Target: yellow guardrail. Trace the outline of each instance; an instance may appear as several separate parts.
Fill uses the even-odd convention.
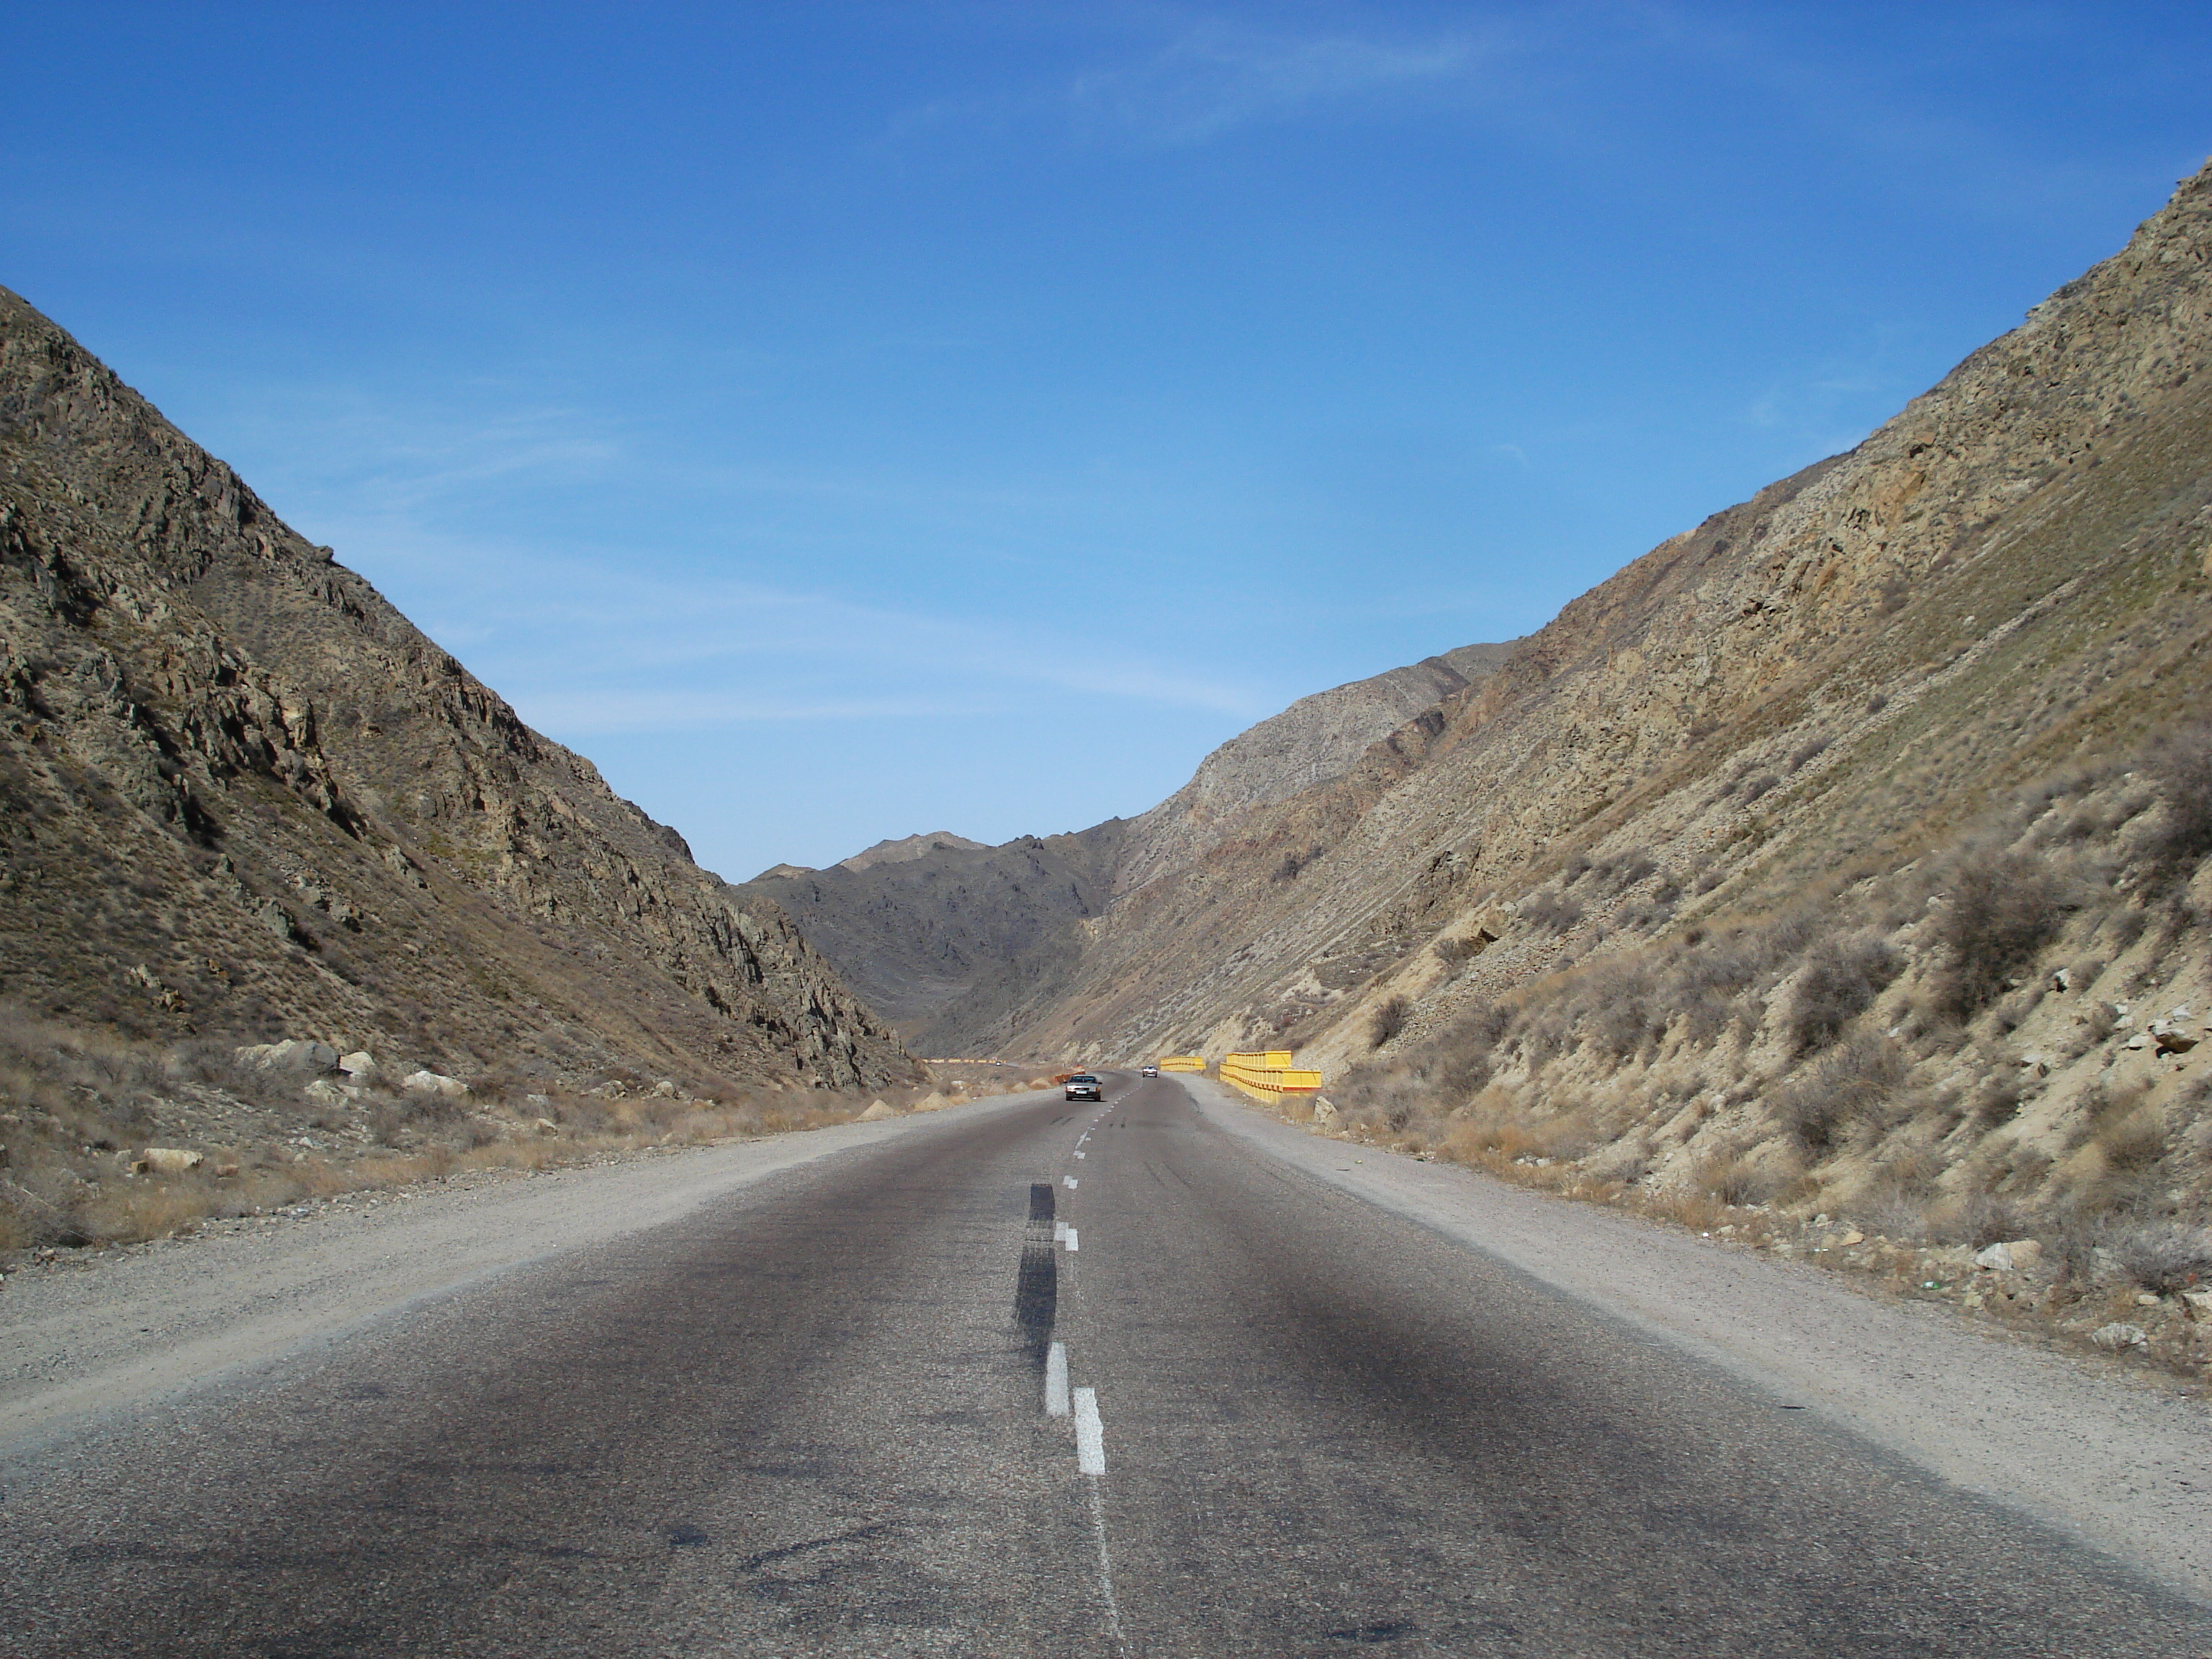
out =
[[[1251,1097],[1270,1105],[1278,1103],[1286,1095],[1316,1093],[1322,1086],[1322,1073],[1316,1070],[1294,1068],[1291,1063],[1295,1057],[1291,1050],[1229,1054],[1220,1061],[1219,1078]]]
[[[1162,1058],[1156,1062],[1162,1072],[1204,1073],[1207,1063],[1202,1055],[1179,1055]]]

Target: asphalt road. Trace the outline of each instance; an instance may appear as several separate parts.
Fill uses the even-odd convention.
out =
[[[674,1223],[568,1252],[379,1322],[279,1373],[128,1416],[22,1468],[0,1506],[0,1655],[1327,1655],[1373,1647],[1403,1655],[2202,1656],[2212,1652],[2212,1614],[1474,1250],[1292,1170],[1210,1123],[1176,1081],[1115,1077],[1103,1108],[1053,1100],[930,1124],[779,1173]]]

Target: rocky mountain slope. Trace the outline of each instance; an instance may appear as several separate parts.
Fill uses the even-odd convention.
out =
[[[1367,1052],[1374,1010],[1402,998],[1407,1040],[1466,998],[1530,985],[1579,953],[1655,939],[1697,919],[1785,903],[1813,884],[1902,865],[2056,769],[2122,753],[2206,707],[2206,560],[2212,527],[2212,381],[2206,378],[2212,186],[2200,173],[2117,255],[2035,309],[2022,327],[1977,353],[1851,453],[1816,465],[1672,539],[1571,605],[1479,684],[1450,693],[1368,750],[1344,775],[1246,812],[1234,836],[1122,892],[1088,933],[1080,967],[1004,1018],[1007,1040],[1092,1058],[1285,1042],[1339,1069]],[[1604,902],[1559,892],[1560,874],[1577,859],[1610,863]],[[1480,975],[1446,975],[1433,942],[1488,951]]]
[[[691,1078],[866,1088],[919,1075],[900,1045],[775,906],[696,867],[681,837],[612,793],[587,760],[543,738],[354,574],[282,523],[229,468],[198,448],[52,323],[0,289],[0,995],[33,1015],[105,1024],[141,1036],[307,1036],[464,1073],[503,1066],[525,1077]]]
[[[825,872],[780,865],[744,885],[787,909],[852,983],[929,1054],[994,1052],[1008,1042],[1011,1012],[1071,984],[1093,922],[1117,896],[1232,838],[1252,811],[1343,775],[1372,744],[1443,696],[1465,690],[1504,659],[1510,646],[1477,645],[1310,696],[1231,739],[1206,758],[1185,788],[1135,821],[1114,820],[1069,836],[1020,838],[995,849],[942,832],[880,843]]]

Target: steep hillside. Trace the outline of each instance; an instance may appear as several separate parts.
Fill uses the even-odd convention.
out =
[[[241,482],[21,299],[0,289],[0,995],[33,1014],[115,1025],[127,1033],[261,1039],[299,1036],[464,1073],[501,1065],[526,1077],[718,1078],[865,1088],[917,1074],[902,1048],[771,903],[733,893],[692,862],[682,838],[611,793],[588,761],[544,738],[355,574],[288,527]]]
[[[2158,730],[2205,708],[2206,547],[2212,536],[2212,382],[2205,375],[2210,189],[2201,173],[2118,255],[2036,308],[2021,328],[1976,354],[1851,453],[1817,465],[1665,544],[1571,605],[1480,684],[1455,691],[1373,747],[1341,778],[1248,812],[1232,839],[1115,899],[1057,994],[1016,1010],[1009,1024],[1027,1044],[1097,1057],[1286,1041],[1339,1069],[1367,1050],[1374,1009],[1401,997],[1408,1042],[1467,999],[1526,986],[1580,952],[1617,949],[1703,916],[1785,902],[1815,883],[1905,863],[2056,768],[2131,751]],[[1609,860],[1617,877],[1602,903],[1559,895],[1553,878],[1575,859]],[[1489,948],[1480,971],[1451,975],[1428,943],[1439,936]]]
[[[780,865],[744,885],[786,908],[851,983],[928,1054],[994,1052],[1006,1044],[1017,1011],[1070,988],[1088,943],[1090,926],[1115,896],[1188,862],[1230,838],[1252,811],[1343,775],[1376,741],[1442,696],[1466,689],[1502,661],[1511,647],[1479,644],[1304,698],[1209,754],[1185,788],[1135,821],[1114,820],[1069,836],[1020,838],[994,849],[944,833],[882,842],[825,872]]]

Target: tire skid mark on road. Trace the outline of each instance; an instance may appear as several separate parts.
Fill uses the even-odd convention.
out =
[[[1032,1182],[1030,1188],[1029,1216],[1019,1260],[1015,1297],[1015,1317],[1035,1364],[1045,1365],[1057,1316],[1058,1280],[1054,1190],[1049,1182]]]

